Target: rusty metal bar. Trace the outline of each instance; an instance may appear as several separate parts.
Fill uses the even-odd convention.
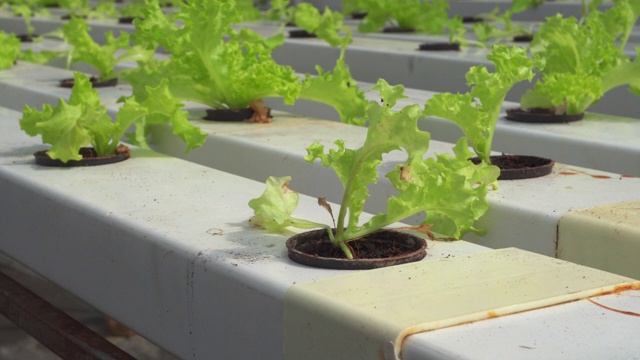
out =
[[[117,360],[136,359],[99,335],[43,299],[11,278],[0,272],[0,313],[6,317],[57,355],[64,359],[98,359],[102,360],[111,359]]]

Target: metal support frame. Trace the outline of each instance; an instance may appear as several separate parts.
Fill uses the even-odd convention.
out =
[[[64,359],[115,359],[121,360],[136,359],[45,300],[6,275],[0,272],[0,313],[6,317],[57,355]]]

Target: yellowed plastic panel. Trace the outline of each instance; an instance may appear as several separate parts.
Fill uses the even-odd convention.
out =
[[[569,212],[560,220],[558,230],[558,238],[557,257],[569,261],[622,275],[640,279],[640,200],[633,201]]]
[[[399,357],[404,338],[412,334],[563,303],[604,293],[639,287],[632,279],[513,248],[509,248],[374,270],[351,273],[343,276],[294,285],[285,296],[284,350],[286,359],[378,359]]]

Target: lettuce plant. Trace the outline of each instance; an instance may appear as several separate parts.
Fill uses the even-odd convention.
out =
[[[429,147],[430,134],[418,129],[417,122],[423,113],[418,105],[409,105],[397,112],[391,109],[399,99],[404,98],[402,85],[391,87],[382,79],[371,89],[380,91],[381,105],[374,101],[369,102],[366,115],[369,125],[365,142],[359,149],[348,149],[341,140],[334,141],[337,148],[325,152],[324,145],[317,143],[308,146],[305,160],[312,162],[317,159],[324,165],[333,169],[344,186],[344,192],[334,235],[329,226],[291,216],[298,202],[297,194],[289,189],[287,185],[289,178],[270,178],[267,183],[267,189],[261,197],[251,200],[248,205],[255,211],[251,223],[265,227],[269,231],[278,232],[289,226],[307,229],[312,228],[326,228],[333,244],[341,248],[348,258],[354,258],[348,242],[419,213],[426,213],[424,223],[433,224],[433,229],[439,233],[458,238],[468,231],[478,232],[473,223],[489,208],[485,199],[490,184],[494,184],[500,172],[496,167],[482,163],[476,166],[468,160],[471,154],[463,137],[454,147],[453,154],[438,154],[433,157],[424,157]],[[368,196],[367,186],[378,181],[378,168],[385,153],[400,151],[406,153],[406,160],[385,175],[399,192],[387,200],[387,213],[377,214],[363,224],[358,223]]]
[[[129,34],[122,32],[119,38],[114,37],[111,31],[105,32],[105,45],[101,46],[94,41],[89,33],[90,28],[84,19],[77,18],[73,18],[68,22],[63,24],[62,28],[64,40],[73,46],[67,57],[67,65],[69,66],[76,62],[83,62],[89,64],[100,72],[99,80],[107,80],[116,77],[115,67],[118,63],[128,61],[134,61],[143,62],[148,60],[152,57],[154,52],[151,50],[147,50],[139,46],[130,46]],[[120,50],[125,50],[120,56],[115,54]]]
[[[524,35],[532,35],[532,31],[524,26],[518,25],[513,23],[512,18],[513,14],[518,13],[511,8],[500,14],[499,8],[496,7],[491,13],[480,15],[485,21],[473,24],[471,28],[475,34],[477,40],[485,45],[491,41],[498,43],[504,41],[505,39],[509,41],[515,36]]]
[[[54,59],[60,58],[66,56],[68,53],[68,51],[51,51],[49,50],[35,51],[28,49],[21,52],[18,57],[18,60],[36,64],[43,65],[48,63]]]
[[[192,101],[215,108],[244,108],[254,104],[259,104],[261,99],[271,97],[283,97],[285,104],[292,104],[299,98],[324,102],[336,108],[343,120],[361,117],[364,112],[364,95],[357,87],[344,61],[344,49],[333,72],[325,72],[318,67],[319,77],[307,77],[301,82],[291,67],[278,64],[271,57],[271,51],[283,43],[285,36],[281,34],[266,39],[249,29],[234,30],[231,25],[241,20],[233,1],[198,1],[181,5],[181,10],[173,15],[165,15],[155,3],[148,1],[144,20],[135,20],[136,29],[135,42],[151,49],[161,46],[170,53],[169,61],[152,61],[127,74],[124,79],[133,85],[134,94],[138,97],[146,85],[158,84],[164,78],[168,78],[171,94],[183,101]],[[342,38],[337,32],[343,28],[341,15],[328,12],[304,13],[310,7],[302,6],[301,18],[305,24],[313,22],[321,25],[315,27],[319,35],[331,44],[346,46],[351,40],[350,36]],[[185,27],[179,28],[175,25],[175,21],[182,21]]]
[[[20,53],[21,49],[21,43],[19,39],[12,33],[7,33],[3,31],[0,31],[0,44],[2,44],[2,51],[0,51],[0,70],[7,69],[13,66],[14,62],[18,57]]]
[[[55,108],[45,103],[41,112],[25,104],[23,111],[23,116],[20,120],[20,127],[30,136],[41,135],[43,143],[52,144],[52,148],[46,152],[53,159],[58,159],[64,162],[83,159],[79,152],[81,147],[91,144],[99,156],[113,154],[125,133],[132,126],[136,127],[134,138],[137,144],[145,146],[144,129],[147,124],[167,122],[172,123],[174,132],[188,144],[188,149],[201,145],[206,137],[202,131],[188,122],[186,112],[180,110],[181,104],[173,102],[162,94],[166,91],[166,84],[157,88],[149,88],[150,95],[147,101],[140,103],[129,100],[122,106],[114,121],[107,115],[105,106],[100,103],[99,94],[91,85],[89,79],[81,73],[75,71],[74,76],[75,82],[68,103],[61,98]]]
[[[366,8],[366,1],[368,0],[342,0],[341,5],[341,10],[344,15],[349,15],[360,12],[364,12]]]
[[[166,16],[153,1],[148,1],[144,19],[134,21],[137,33],[134,41],[152,49],[159,45],[170,53],[170,61],[155,61],[139,68],[126,76],[137,94],[147,85],[155,85],[165,78],[169,80],[170,91],[177,98],[183,101],[192,101],[215,108],[243,108],[249,106],[251,102],[268,97],[281,97],[289,104],[293,103],[299,91],[300,85],[291,67],[277,64],[271,57],[271,50],[285,40],[282,34],[267,40],[247,28],[237,32],[230,26],[240,21],[240,16],[233,1],[227,0],[215,1],[195,0],[188,3],[180,3],[180,10],[172,15]],[[177,20],[182,21],[184,26],[179,28],[174,24]]]
[[[26,27],[26,35],[30,37],[35,33],[35,28],[31,25],[31,21],[33,14],[33,9],[26,4],[17,4],[11,6],[11,10],[15,15],[23,17]]]
[[[290,5],[290,0],[271,0],[268,5],[270,6],[265,15],[266,20],[281,21],[285,23],[293,22],[295,12],[295,8]]]
[[[564,18],[560,15],[548,18],[547,22],[541,27],[531,45],[531,52],[534,56],[536,66],[542,75],[536,82],[533,90],[526,92],[521,99],[521,107],[526,108],[549,108],[560,114],[580,114],[601,98],[606,92],[616,87],[628,84],[634,93],[640,93],[640,59],[631,61],[615,43],[620,34],[606,25],[611,21],[606,19],[613,12],[605,13],[594,11],[581,22],[572,17]]]
[[[21,41],[12,33],[7,34],[3,31],[0,31],[0,44],[2,44],[3,49],[0,53],[0,70],[11,68],[16,60],[39,64],[45,64],[54,59],[64,56],[67,52],[49,51],[45,50],[39,52],[35,52],[29,49],[21,52]]]
[[[517,46],[494,45],[493,51],[486,57],[495,64],[495,73],[489,73],[485,66],[472,66],[466,75],[467,84],[472,87],[470,92],[462,94],[440,93],[427,100],[425,107],[425,115],[442,117],[456,123],[463,131],[477,155],[483,162],[490,163],[490,153],[496,124],[500,113],[501,107],[508,92],[517,82],[533,79],[532,61],[527,55],[525,49]]]
[[[380,30],[386,25],[396,26],[402,29],[411,29],[432,34],[442,34],[445,28],[445,25],[449,18],[447,12],[449,5],[448,0],[364,0],[362,4],[367,14],[360,24],[358,29],[362,32],[374,32]]]
[[[144,17],[144,8],[145,10],[144,4],[140,1],[134,1],[136,2],[131,2],[117,9],[121,17],[140,18]]]
[[[59,4],[61,8],[68,9],[70,17],[80,17],[94,19],[100,19],[108,17],[113,17],[117,16],[117,12],[114,1],[98,1],[94,9],[90,7],[88,0],[59,0]]]

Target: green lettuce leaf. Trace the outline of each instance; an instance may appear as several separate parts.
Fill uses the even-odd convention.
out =
[[[19,54],[18,60],[36,64],[43,65],[48,63],[54,59],[60,58],[67,55],[67,51],[50,51],[46,50],[35,52],[30,49],[28,49]]]
[[[324,40],[333,47],[344,44],[344,38],[339,35],[340,31],[351,31],[344,24],[344,17],[341,13],[332,11],[327,7],[322,13],[314,6],[308,3],[300,3],[297,7],[295,13],[295,24],[310,33],[315,34],[319,38]],[[348,41],[351,41],[350,36]]]
[[[295,13],[295,9],[290,4],[290,0],[271,0],[269,3],[270,7],[264,17],[268,20],[272,20],[276,21],[281,20],[286,23],[292,21]]]
[[[0,31],[0,44],[2,44],[2,51],[0,51],[0,70],[7,69],[13,66],[15,61],[20,53],[21,49],[21,44],[19,39],[12,33],[8,34],[4,31]]]
[[[185,153],[197,147],[203,145],[206,140],[207,134],[197,127],[188,121],[188,112],[181,109],[184,105],[169,92],[168,79],[161,79],[159,86],[153,87],[147,86],[145,90],[147,94],[139,101],[134,96],[121,100],[123,104],[117,115],[118,130],[123,132],[133,125],[136,125],[136,132],[129,135],[129,141],[134,144],[143,147],[148,148],[146,136],[146,129],[149,125],[170,123],[173,133],[184,141],[187,146]]]
[[[490,163],[490,153],[496,124],[500,113],[501,107],[507,94],[516,83],[526,80],[530,81],[534,75],[532,69],[532,61],[527,55],[525,49],[516,46],[494,45],[493,51],[486,57],[495,64],[495,73],[489,73],[485,66],[473,66],[466,75],[467,83],[471,88],[469,93],[461,94],[441,93],[434,96],[427,101],[425,107],[425,115],[436,116],[450,120],[458,125],[463,131],[478,156],[486,163]]]
[[[270,232],[277,233],[281,233],[288,227],[293,227],[305,229],[322,228],[322,227],[329,228],[325,225],[293,217],[292,214],[297,207],[299,202],[299,197],[298,193],[288,187],[291,177],[268,177],[266,184],[267,186],[265,192],[258,198],[250,200],[249,205],[254,211],[254,216],[250,219],[250,223],[255,226],[260,226]]]
[[[212,1],[196,0],[181,5],[180,11],[168,18],[151,5],[143,20],[134,21],[138,34],[135,41],[140,41],[148,47],[153,47],[156,43],[171,52],[170,62],[154,65],[163,72],[159,74],[151,74],[152,67],[148,67],[143,70],[153,82],[160,77],[169,78],[169,88],[172,94],[182,101],[194,101],[215,108],[241,108],[249,106],[250,102],[258,99],[270,97],[282,97],[287,104],[293,103],[299,92],[300,84],[292,68],[278,64],[271,58],[271,51],[285,39],[281,35],[268,39],[264,39],[250,29],[243,29],[238,33],[230,26],[241,19],[233,0]],[[126,80],[139,89],[151,84],[144,82],[146,76],[131,74]],[[173,24],[174,20],[184,21],[184,27],[177,29]],[[136,85],[135,81],[143,81]]]
[[[33,16],[33,10],[30,5],[24,4],[16,4],[11,6],[11,9],[14,14],[18,16],[22,16],[25,22],[26,28],[26,34],[31,35],[35,33],[35,28],[31,24],[31,20]]]
[[[350,70],[345,60],[346,48],[352,41],[351,29],[343,24],[343,15],[332,11],[327,8],[322,15],[316,8],[309,4],[302,3],[298,5],[296,13],[296,23],[309,32],[316,33],[318,37],[325,40],[333,47],[340,46],[341,50],[334,69],[326,73],[320,66],[316,66],[317,76],[306,75],[299,93],[299,98],[316,101],[328,104],[337,110],[342,122],[358,125],[364,125],[365,121],[364,116],[367,104],[364,95],[351,75]]]
[[[153,56],[153,51],[144,49],[138,46],[131,47],[128,34],[123,32],[119,38],[115,38],[111,31],[105,32],[105,45],[101,46],[94,41],[89,33],[90,28],[84,19],[77,18],[73,18],[68,22],[63,25],[64,40],[74,46],[68,54],[68,65],[78,62],[83,62],[89,64],[99,71],[101,80],[107,80],[116,77],[115,70],[116,63],[130,61],[138,61],[143,62],[149,59]],[[119,50],[126,50],[121,55],[115,56]]]
[[[374,32],[379,30],[388,24],[397,26],[403,29],[413,29],[417,31],[423,31],[432,34],[442,34],[449,19],[447,12],[449,5],[448,1],[444,0],[366,0],[363,4],[365,8],[363,9],[367,14],[359,25],[358,29],[362,32]]]

